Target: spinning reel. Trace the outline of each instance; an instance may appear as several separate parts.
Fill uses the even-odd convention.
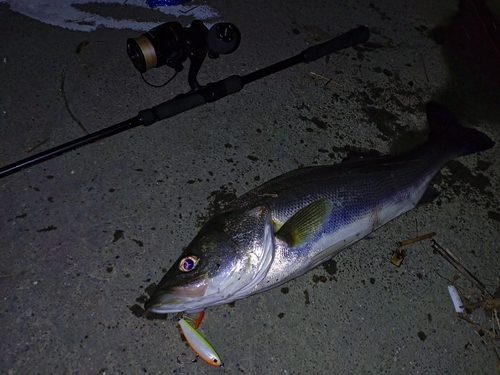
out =
[[[177,22],[168,22],[154,28],[138,37],[127,39],[127,53],[137,70],[142,74],[150,69],[166,65],[174,69],[177,73],[183,71],[185,59],[190,58],[190,67],[188,75],[188,82],[192,90],[195,91],[201,88],[196,77],[207,54],[212,59],[218,58],[220,54],[229,54],[236,50],[240,43],[241,37],[239,30],[233,23],[217,23],[209,29],[200,20],[194,20],[189,27],[183,27]]]

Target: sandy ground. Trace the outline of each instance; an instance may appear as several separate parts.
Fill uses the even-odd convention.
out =
[[[370,44],[346,50],[309,64],[301,64],[246,86],[241,92],[146,128],[138,127],[0,179],[0,326],[1,374],[148,374],[183,373],[216,374],[220,371],[200,361],[180,368],[176,360],[194,358],[171,315],[163,319],[148,319],[137,311],[147,295],[146,289],[160,278],[218,205],[281,173],[303,166],[339,162],[349,149],[396,152],[410,148],[426,132],[425,102],[437,98],[451,107],[465,124],[476,127],[499,141],[498,104],[492,104],[492,94],[461,80],[466,76],[431,37],[435,28],[446,24],[459,9],[456,1],[365,2],[345,1],[244,1],[214,0],[208,4],[219,12],[220,20],[231,21],[241,29],[242,39],[238,51],[204,63],[198,79],[203,83],[219,80],[233,74],[246,74],[299,53],[307,47],[366,24],[371,30]],[[498,287],[500,258],[499,147],[454,161],[436,177],[435,186],[443,193],[435,202],[401,216],[324,265],[276,289],[227,305],[208,309],[200,331],[220,353],[229,374],[497,374],[499,345],[491,342],[489,333],[457,317],[446,287],[454,282],[473,301],[480,292],[424,242],[408,246],[406,258],[399,269],[388,261],[401,240],[434,231],[438,242],[452,251],[492,294]],[[136,116],[139,110],[150,107],[188,90],[186,69],[169,85],[159,90],[146,85],[125,54],[125,39],[139,35],[137,30],[115,30],[101,27],[88,33],[48,25],[19,14],[0,3],[0,166]],[[126,4],[86,5],[84,10],[105,16],[189,24],[190,14],[176,18]],[[148,79],[159,84],[173,73],[168,67],[147,72]],[[479,308],[469,318],[489,330],[495,323]]]

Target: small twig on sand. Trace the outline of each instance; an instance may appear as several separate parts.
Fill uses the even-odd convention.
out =
[[[39,143],[33,147],[28,147],[26,148],[26,152],[28,153],[34,150],[40,146],[44,144],[48,141],[49,141],[49,138],[48,138],[44,140]]]
[[[473,303],[463,305],[462,307],[468,309],[474,309],[480,307],[482,307],[487,310],[500,310],[500,298],[496,298],[498,299],[489,299]]]
[[[462,314],[458,314],[458,312],[456,315],[457,317],[466,321],[474,326],[479,328],[485,333],[489,333],[491,336],[491,341],[495,341],[500,339],[500,336],[498,335],[493,331],[489,330],[485,328],[479,324],[471,320],[468,316]]]
[[[436,234],[435,232],[431,232],[431,233],[426,234],[409,239],[399,242],[400,246],[404,246],[418,242],[422,241],[426,239],[434,237]]]
[[[483,284],[473,275],[464,267],[461,264],[454,254],[450,251],[441,247],[435,240],[431,239],[430,242],[430,246],[446,259],[450,263],[465,276],[488,297],[492,300],[492,297]]]
[[[326,77],[311,71],[310,74],[314,76],[322,79],[327,81],[324,85],[323,87],[325,87],[331,82],[341,87],[343,86],[339,83],[335,81],[331,78]]]

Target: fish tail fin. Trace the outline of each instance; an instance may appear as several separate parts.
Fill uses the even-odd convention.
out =
[[[451,148],[456,157],[463,156],[487,150],[494,146],[495,142],[485,134],[475,129],[463,127],[454,114],[445,106],[434,101],[430,101],[427,105],[427,118],[431,132],[429,137],[439,137],[445,142],[447,146]]]

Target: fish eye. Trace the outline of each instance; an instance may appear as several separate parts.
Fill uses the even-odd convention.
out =
[[[194,255],[190,255],[185,257],[180,260],[178,268],[182,271],[185,272],[189,272],[193,270],[199,262],[199,258]]]

